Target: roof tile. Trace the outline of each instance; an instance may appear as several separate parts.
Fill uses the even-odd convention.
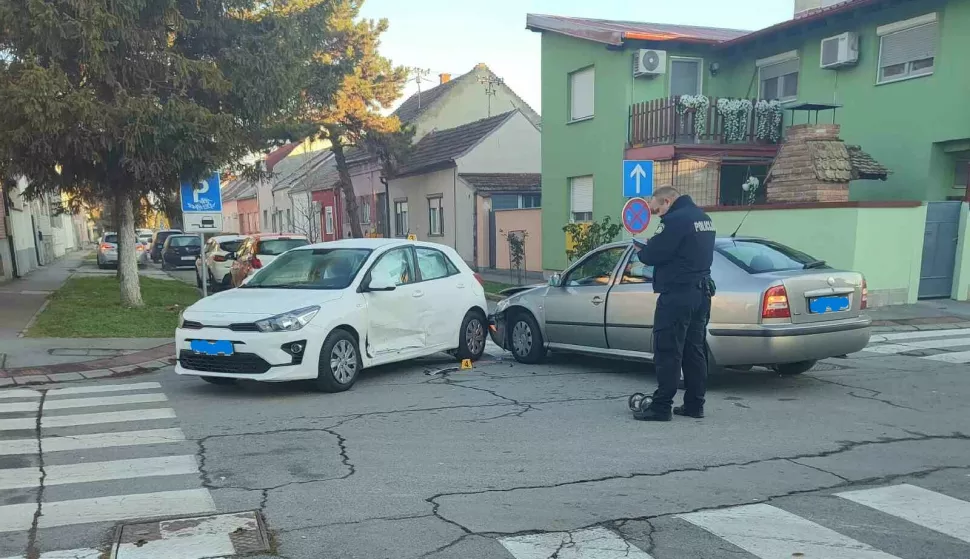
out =
[[[503,124],[518,111],[512,111],[495,116],[480,120],[449,129],[431,132],[423,137],[412,149],[406,162],[399,171],[399,175],[416,174],[421,171],[454,161]]]
[[[462,173],[458,176],[481,192],[526,192],[539,191],[541,187],[541,173]]]

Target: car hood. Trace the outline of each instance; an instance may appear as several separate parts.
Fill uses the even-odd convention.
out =
[[[339,300],[345,293],[341,290],[273,289],[262,288],[237,288],[212,295],[201,300],[187,308],[184,315],[186,319],[215,324],[239,322],[245,319],[259,319],[314,305],[322,305]]]

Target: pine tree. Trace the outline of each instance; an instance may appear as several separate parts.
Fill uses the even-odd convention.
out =
[[[335,0],[30,0],[0,0],[0,97],[5,101],[0,116],[0,164],[7,176],[25,176],[30,182],[27,194],[61,191],[88,199],[113,200],[119,211],[119,261],[122,303],[128,306],[142,305],[135,258],[135,204],[150,193],[169,200],[181,181],[195,181],[266,146],[273,139],[284,138],[300,105],[300,93],[310,78],[308,60],[333,42],[330,30],[319,22],[330,21]],[[320,65],[313,74],[325,96],[327,75]]]

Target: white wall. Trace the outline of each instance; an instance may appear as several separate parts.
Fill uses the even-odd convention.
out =
[[[487,137],[467,154],[458,160],[459,173],[541,173],[541,132],[520,112],[514,115],[498,129]]]
[[[462,181],[457,178],[457,169],[451,168],[429,173],[390,180],[389,189],[391,214],[389,218],[393,229],[395,224],[395,201],[406,199],[408,203],[410,232],[420,240],[444,244],[455,248],[466,262],[471,265],[474,257],[473,236],[474,203],[472,190]],[[433,236],[429,235],[429,197],[441,195],[444,219],[443,236]]]
[[[416,131],[415,142],[433,129],[443,130],[504,113],[518,108],[529,113],[537,122],[539,117],[518,98],[511,89],[504,85],[496,86],[494,95],[489,99],[485,92],[485,85],[478,82],[478,78],[492,75],[485,69],[477,66],[470,75],[465,76],[444,97],[440,98],[414,123]],[[489,112],[489,101],[492,105]]]
[[[238,210],[238,202],[234,200],[229,201],[223,200],[223,225],[222,232],[236,233],[240,232]]]

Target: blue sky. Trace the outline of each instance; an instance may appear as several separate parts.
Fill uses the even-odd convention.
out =
[[[536,13],[662,23],[674,23],[757,30],[792,17],[794,0],[446,0],[366,0],[361,14],[366,18],[388,18],[391,27],[383,37],[382,52],[397,64],[428,69],[432,72],[422,87],[437,85],[439,73],[448,72],[457,75],[469,71],[476,63],[484,62],[532,106],[540,111],[540,50],[539,35],[525,29],[526,13]],[[406,96],[416,90],[416,84],[409,83]]]

